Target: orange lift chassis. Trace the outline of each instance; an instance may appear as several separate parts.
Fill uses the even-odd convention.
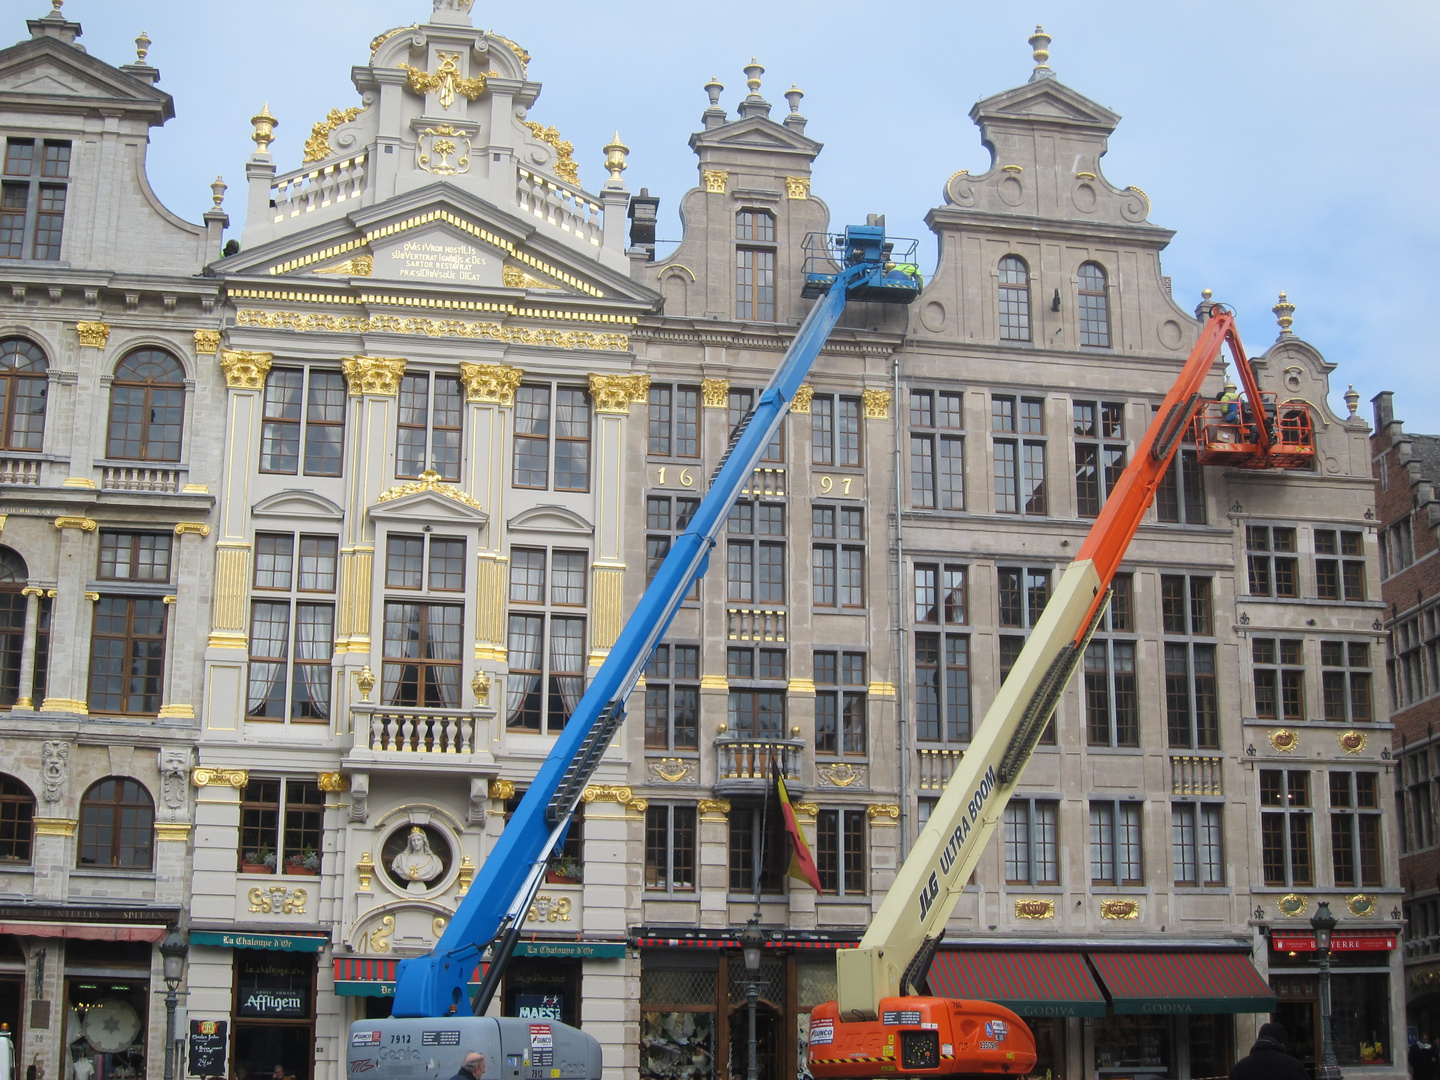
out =
[[[1062,578],[857,948],[837,952],[839,1001],[822,1004],[811,1013],[809,1068],[816,1080],[917,1076],[1025,1076],[1036,1061],[1034,1037],[1019,1016],[998,1004],[923,996],[928,969],[948,920],[1076,666],[1107,601],[1111,580],[1182,441],[1193,433],[1201,463],[1242,468],[1312,468],[1314,459],[1313,416],[1304,401],[1282,402],[1260,391],[1229,311],[1216,304],[1182,370],[1078,552]],[[1244,401],[1204,401],[1201,388],[1223,346],[1227,346],[1244,388]]]

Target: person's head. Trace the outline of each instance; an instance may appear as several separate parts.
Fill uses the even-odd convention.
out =
[[[467,1054],[461,1066],[461,1070],[477,1080],[483,1075],[485,1068],[485,1059],[483,1055],[477,1052]]]
[[[281,1064],[276,1064],[272,1070],[272,1077],[276,1080],[284,1080],[285,1074],[284,1066]]]
[[[1267,1022],[1260,1027],[1257,1038],[1269,1040],[1278,1044],[1284,1044],[1288,1042],[1288,1033],[1283,1025],[1273,1022]]]
[[[1421,1033],[1419,1037],[1419,1042],[1422,1044],[1427,1044],[1431,1041],[1427,1033]]]

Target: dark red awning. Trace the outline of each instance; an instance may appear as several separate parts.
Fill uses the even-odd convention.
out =
[[[0,921],[0,933],[29,937],[59,938],[77,940],[130,941],[159,942],[164,939],[167,929],[163,926],[87,923],[33,922]]]
[[[1109,994],[1115,1014],[1173,1013],[1269,1013],[1276,1008],[1276,997],[1244,953],[1151,952],[1092,952],[1087,955]]]
[[[1105,1016],[1106,1002],[1079,952],[969,950],[938,952],[932,962],[928,979],[931,992],[942,997],[985,1000],[1002,1004],[1023,1017]]]

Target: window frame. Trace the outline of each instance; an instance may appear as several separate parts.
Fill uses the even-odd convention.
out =
[[[1190,888],[1222,888],[1226,886],[1226,873],[1224,827],[1224,804],[1194,800],[1176,800],[1171,802],[1172,855],[1172,877],[1174,886]],[[1192,877],[1182,877],[1182,867],[1193,867]]]
[[[398,479],[416,479],[428,470],[437,473],[443,481],[454,483],[460,481],[464,463],[464,423],[466,408],[466,393],[459,377],[441,372],[407,371],[401,377],[396,403],[395,474]],[[415,446],[406,446],[407,440],[414,442],[415,435],[405,436],[406,432],[419,432],[419,470],[407,469],[415,460]],[[423,405],[415,405],[416,385],[424,380]],[[454,423],[437,422],[437,413],[453,413]],[[443,394],[450,401],[441,407],[442,383],[447,384]],[[413,417],[418,407],[424,421],[417,423]],[[442,439],[453,444],[441,448]]]
[[[1265,888],[1313,887],[1315,880],[1315,801],[1311,784],[1310,769],[1259,769],[1259,822],[1261,834],[1261,876]],[[1297,831],[1304,832],[1306,868],[1303,875],[1297,874],[1295,855]],[[1279,802],[1267,802],[1267,785],[1274,776],[1280,777],[1278,788],[1274,789]],[[1304,777],[1301,782],[1303,802],[1298,802],[1294,777]],[[1271,871],[1277,859],[1283,862],[1284,875],[1273,875]],[[1271,842],[1276,839],[1282,841],[1278,850]]]
[[[651,457],[699,459],[703,441],[703,401],[701,387],[681,383],[653,383],[649,386],[647,398],[647,455]],[[661,396],[667,396],[664,401],[658,400]]]
[[[864,468],[864,411],[862,398],[841,394],[817,394],[811,397],[811,465],[839,468]]]
[[[1332,879],[1336,888],[1384,888],[1384,833],[1381,773],[1377,770],[1330,769],[1327,778],[1327,800],[1330,816]],[[1352,872],[1342,879],[1341,865],[1348,861]],[[1370,799],[1362,802],[1364,787],[1369,787]],[[1346,789],[1337,800],[1337,781]],[[1361,784],[1362,777],[1369,783]]]
[[[728,602],[788,607],[788,506],[783,502],[743,499],[732,505],[726,524],[726,594]],[[779,527],[775,529],[773,516],[777,510],[779,514]]]
[[[868,656],[864,651],[837,649],[815,649],[812,655],[812,675],[816,689],[814,753],[818,756],[868,758]],[[858,667],[858,682],[853,676]]]
[[[154,870],[155,842],[154,833],[155,807],[153,798],[143,784],[130,777],[115,775],[97,780],[88,787],[80,799],[75,860],[75,867],[80,871],[119,870],[150,872]],[[92,830],[108,831],[108,864],[98,861],[101,851],[100,838],[88,843],[87,834]],[[113,794],[103,802],[95,794],[108,784],[114,785]],[[108,824],[98,819],[102,810],[109,811],[111,819]],[[128,830],[136,841],[126,845],[121,839]],[[85,862],[87,848],[94,849],[96,858]],[[125,824],[126,810],[134,812],[132,824]]]
[[[339,536],[326,534],[257,532],[254,539],[256,557],[252,575],[250,646],[246,693],[246,721],[327,724],[333,715],[334,683],[333,662],[339,577]],[[255,712],[256,663],[283,665],[284,691],[281,701],[283,717],[268,716]],[[256,633],[257,613],[261,604],[286,608],[285,656],[266,656],[258,650],[262,637]],[[307,643],[301,642],[301,609],[329,610],[329,635]],[[261,547],[284,539],[289,541],[288,570],[261,569]],[[295,712],[300,701],[295,689],[302,684],[306,687],[306,705],[316,705],[315,691],[323,689],[324,699],[321,709],[311,714]],[[305,672],[313,669],[324,673],[324,687],[306,677]],[[302,658],[299,654],[305,645],[318,648],[318,655]],[[284,572],[290,583],[285,587],[275,584],[276,574]],[[273,558],[280,553],[277,545],[269,557]],[[268,704],[271,699],[268,693],[261,703]],[[308,559],[314,568],[306,570]],[[322,587],[327,578],[331,587]],[[264,584],[262,574],[269,576]]]
[[[688,527],[701,501],[699,496],[673,495],[662,490],[646,492],[646,583],[647,588],[673,547],[675,541]],[[694,602],[699,600],[702,577],[697,577],[692,583],[682,602]],[[664,503],[664,524],[659,524],[657,509]]]
[[[816,815],[815,865],[821,886],[820,895],[840,897],[868,895],[868,826],[866,809],[851,807],[820,808]]]
[[[1370,724],[1375,722],[1374,697],[1374,677],[1371,662],[1371,646],[1369,642],[1345,639],[1338,640],[1320,639],[1321,701],[1324,721],[1348,724]],[[1331,705],[1336,701],[1335,688],[1337,683],[1340,708],[1336,711]],[[1334,662],[1333,657],[1336,650],[1341,654],[1339,663]]]
[[[1101,264],[1094,260],[1085,260],[1077,270],[1077,337],[1082,348],[1112,348],[1112,332],[1109,299],[1109,274]],[[1087,282],[1087,270],[1092,271]]]
[[[39,262],[61,262],[65,232],[64,225],[74,154],[73,140],[28,136],[11,136],[6,139],[4,158],[0,165],[0,258]],[[29,146],[24,173],[12,168],[12,148]],[[51,170],[50,149],[57,150],[57,163],[63,158],[63,169]],[[13,239],[6,238],[14,228],[17,209],[19,213],[19,235]],[[10,202],[15,192],[23,193],[23,202],[16,206]],[[53,205],[47,209],[46,199],[54,200],[57,194],[60,200],[58,210]],[[47,249],[41,254],[42,226]],[[4,248],[13,244],[19,250],[12,253]]]
[[[964,447],[966,434],[963,391],[911,388],[909,413],[910,495],[912,508],[927,510],[962,510],[966,508]],[[958,419],[958,426],[941,422],[943,417]],[[951,398],[954,402],[953,407],[947,407]]]
[[[593,458],[594,407],[587,389],[568,384],[564,380],[523,382],[516,390],[514,426],[512,437],[513,447],[511,455],[511,486],[518,489],[587,492],[591,490]],[[582,486],[562,486],[557,482],[561,443],[574,447],[584,446],[583,452],[568,460],[573,461],[583,458],[584,482]],[[543,444],[544,470],[543,483],[521,482],[521,445]],[[577,395],[576,400],[569,400],[564,407],[574,410],[578,401],[583,407],[585,433],[581,435],[560,435],[559,412],[562,406],[561,395]],[[522,415],[523,411],[540,404],[544,405],[544,419]],[[527,425],[543,423],[543,432],[522,429],[522,421]],[[540,390],[545,394],[543,403],[529,399]],[[570,424],[576,423],[572,413]]]
[[[24,866],[33,864],[35,842],[34,821],[38,804],[33,792],[25,782],[10,774],[0,774],[0,865]]]
[[[1077,516],[1083,518],[1097,517],[1128,464],[1130,446],[1126,433],[1126,402],[1072,399],[1072,426],[1075,454],[1075,502]],[[1082,409],[1091,412],[1087,421],[1082,416]]]
[[[663,642],[657,646],[645,668],[645,723],[644,742],[646,750],[698,753],[700,748],[700,647],[699,643]],[[689,733],[684,738],[680,738],[675,725],[682,692],[689,701],[690,722],[681,730]],[[658,729],[658,722],[663,722],[663,732]],[[660,700],[662,689],[664,693],[663,706]]]
[[[1265,636],[1251,638],[1251,662],[1256,720],[1290,724],[1306,721],[1306,672],[1303,639]],[[1268,711],[1262,707],[1262,687],[1268,687],[1271,707]]]
[[[505,722],[507,729],[518,734],[555,735],[563,730],[584,692],[588,655],[589,552],[570,548],[517,546],[511,549],[511,570],[507,591],[506,641],[511,673],[506,685]],[[539,585],[540,600],[515,598],[515,552],[544,553],[543,570]],[[581,560],[584,590],[581,603],[556,599],[555,556]],[[556,662],[563,659],[555,645],[562,639],[567,645],[578,643],[578,651],[571,654],[576,666],[572,669],[558,668]],[[539,667],[520,667],[521,658],[527,656],[538,661]],[[538,652],[516,647],[516,641],[539,644]],[[567,689],[574,697],[574,704],[566,701]]]
[[[1135,887],[1144,883],[1144,803],[1120,799],[1090,799],[1089,804],[1089,847],[1091,886]],[[1102,820],[1108,810],[1109,816],[1110,840],[1103,839],[1106,823]],[[1133,839],[1121,839],[1121,828],[1133,833]],[[1127,850],[1122,861],[1122,843]],[[1104,854],[1108,843],[1109,855]]]
[[[776,279],[778,258],[776,217],[770,210],[756,207],[741,207],[735,213],[735,317],[737,321],[758,322],[775,322],[777,309],[777,294]]]
[[[646,808],[643,892],[647,895],[662,894],[694,895],[698,890],[698,808],[693,804],[651,802]],[[676,882],[677,870],[682,868],[676,852],[688,854],[689,883]],[[663,835],[664,867],[659,866],[654,856],[658,853],[656,839]],[[682,847],[680,843],[688,830],[688,847]],[[682,824],[681,818],[689,819]]]
[[[0,436],[0,449],[22,453],[42,453],[48,412],[49,358],[42,346],[26,337],[13,335],[0,339],[0,420],[3,426]],[[23,417],[38,417],[38,431],[25,430],[17,441],[17,420]],[[38,398],[40,405],[38,411],[22,412],[19,407],[22,400],[33,402]],[[22,359],[32,367],[23,369],[19,366]],[[39,384],[39,394],[35,394],[35,384]],[[26,391],[22,399],[21,390]]]
[[[262,434],[258,471],[265,474],[340,477],[344,473],[346,415],[348,403],[346,382],[342,370],[307,364],[299,367],[286,366],[273,368],[267,373],[262,399]],[[298,399],[294,403],[294,417],[284,415],[284,410],[291,402],[276,400],[282,411],[271,416],[272,388],[279,389],[282,379],[299,374]],[[274,463],[275,453],[266,449],[272,442],[272,430],[279,437],[281,427],[292,433],[294,462],[290,465]],[[334,448],[334,470],[323,464],[331,455],[325,452]],[[326,385],[316,386],[320,378],[326,379]],[[338,411],[339,420],[331,418],[331,414]]]
[[[813,607],[835,610],[866,610],[867,548],[865,526],[865,507],[853,504],[833,504],[813,502],[811,506],[812,532],[812,564],[811,587]],[[828,524],[822,519],[829,514]]]
[[[1049,517],[1047,466],[1048,440],[1045,430],[1045,399],[1020,395],[991,394],[991,429],[993,486],[995,513],[1020,517]]]
[[[1295,526],[1247,525],[1245,535],[1247,566],[1246,584],[1248,597],[1278,600],[1300,599],[1301,594],[1299,572],[1297,530]]]
[[[1007,886],[1059,887],[1060,883],[1060,800],[1015,796],[1007,804],[1002,823],[1004,832],[1003,847],[1004,869]],[[1040,820],[1039,808],[1045,808],[1049,820]],[[1024,876],[1019,876],[1014,873],[1024,863]],[[1049,831],[1048,839],[1043,833],[1047,827]]]
[[[185,443],[185,416],[188,394],[187,371],[183,362],[168,350],[150,346],[142,346],[127,353],[114,367],[110,387],[106,434],[106,459],[116,461],[152,462],[158,465],[178,465],[184,459]],[[128,391],[142,391],[142,398],[138,404],[139,450],[137,454],[117,453],[115,424],[116,420],[117,392]],[[121,371],[134,361],[140,363],[158,363],[157,356],[173,364],[177,377],[172,383],[155,379],[121,378]],[[171,427],[175,428],[174,443],[174,456],[160,456],[164,452],[152,454],[152,432]],[[175,410],[176,418],[173,425],[156,422],[154,418],[158,410]],[[157,392],[176,395],[175,400],[156,406],[155,399]],[[137,403],[127,401],[122,407],[133,410]],[[163,437],[158,444],[163,447],[169,443]]]
[[[1364,534],[1357,530],[1335,529],[1315,529],[1313,535],[1315,554],[1315,582],[1317,599],[1332,601],[1338,603],[1363,603],[1367,600],[1366,579],[1366,563],[1364,555]]]
[[[92,714],[156,718],[164,703],[168,637],[169,607],[161,596],[107,595],[102,593],[93,603],[87,686],[87,706]],[[121,632],[101,632],[101,619],[114,619],[114,605],[119,605],[124,614],[124,626]],[[122,653],[119,657],[99,655],[96,648],[103,642],[122,642]],[[153,633],[138,632],[136,628],[137,617],[155,619],[158,615],[158,631]],[[97,661],[119,659],[119,673],[97,672]],[[112,709],[97,701],[97,696],[120,698],[118,707]],[[97,688],[97,681],[119,687],[118,695],[111,690]],[[143,616],[137,614],[140,605],[149,605],[150,613]],[[137,666],[143,663],[147,669],[144,675],[136,675]],[[138,693],[132,692],[138,678],[143,689]]]
[[[1029,343],[1033,341],[1033,324],[1031,288],[1032,281],[1028,261],[1020,255],[1010,253],[998,259],[996,272],[997,286],[997,321],[998,337],[1001,342],[1018,342]],[[1012,280],[1006,276],[1020,275],[1024,280]]]
[[[1166,744],[1170,749],[1221,750],[1221,728],[1219,710],[1218,639],[1215,634],[1214,579],[1205,575],[1161,574],[1162,632],[1162,654],[1166,723]],[[1201,692],[1208,685],[1208,695]]]
[[[237,838],[237,863],[251,866],[264,865],[263,858],[247,861],[245,854],[259,854],[264,844],[275,856],[275,866],[262,870],[246,870],[245,873],[283,874],[287,867],[299,865],[290,861],[294,857],[304,858],[307,850],[323,860],[325,794],[316,781],[290,777],[256,777],[252,775],[240,792],[240,825]],[[247,811],[253,815],[273,814],[271,821],[252,824],[247,818]],[[275,785],[274,801],[265,799],[264,785]],[[255,793],[263,797],[251,798],[252,788],[260,789]],[[292,792],[298,787],[300,796],[292,799]],[[263,835],[270,832],[268,845]]]

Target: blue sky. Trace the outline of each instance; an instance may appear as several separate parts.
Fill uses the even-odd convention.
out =
[[[604,177],[601,148],[617,128],[632,151],[626,181],[662,197],[661,237],[678,237],[677,200],[696,180],[695,159],[685,144],[707,102],[701,86],[713,75],[727,86],[721,102],[732,110],[744,92],[743,67],[754,54],[767,69],[762,92],[782,116],[784,89],[801,86],[809,135],[825,143],[812,184],[837,226],[882,211],[892,232],[926,238],[923,218],[953,171],[989,164],[967,112],[976,99],[1025,82],[1032,66],[1026,39],[1039,21],[1053,37],[1051,65],[1062,81],[1123,116],[1102,166],[1112,183],[1142,187],[1152,199],[1152,222],[1178,231],[1163,260],[1178,299],[1188,306],[1205,286],[1236,308],[1247,347],[1259,352],[1277,333],[1270,307],[1283,289],[1297,306],[1294,330],[1334,362],[1332,403],[1353,382],[1369,419],[1369,397],[1388,388],[1410,431],[1440,433],[1440,390],[1430,318],[1440,307],[1440,226],[1436,192],[1440,147],[1440,68],[1429,54],[1440,33],[1440,3],[1354,0],[1177,2],[912,0],[906,3],[728,0],[724,5],[670,2],[504,4],[475,0],[474,21],[516,40],[533,55],[529,74],[546,87],[530,115],[574,141],[583,184],[594,190]],[[238,235],[251,117],[266,100],[281,122],[274,151],[281,170],[298,166],[303,139],[329,109],[358,103],[349,68],[367,61],[369,39],[385,29],[427,19],[431,0],[65,0],[64,14],[84,24],[83,45],[110,63],[130,62],[141,29],[154,40],[149,57],[176,101],[177,118],[152,135],[150,181],[170,209],[193,221],[209,206],[209,183],[219,172],[233,185],[227,202]],[[23,19],[44,15],[49,0],[4,0],[0,40],[24,37]]]

